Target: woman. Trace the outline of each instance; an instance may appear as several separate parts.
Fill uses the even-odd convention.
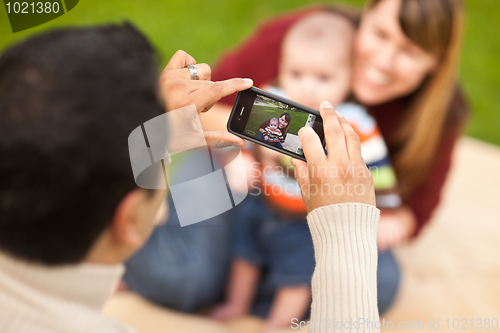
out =
[[[278,121],[278,127],[280,130],[283,136],[285,139],[290,125],[291,117],[290,113],[285,112],[279,116]],[[265,141],[264,140],[263,133],[265,128],[269,125],[270,119],[268,119],[259,126],[259,133],[257,136],[257,140]],[[283,141],[283,145],[279,142],[276,142],[271,144],[279,148],[283,148],[284,143]]]
[[[397,173],[405,205],[396,211],[382,213],[378,234],[378,246],[381,251],[418,234],[439,202],[440,192],[449,169],[452,149],[466,117],[467,109],[461,95],[457,90],[455,78],[463,27],[463,6],[461,0],[372,0],[367,3],[361,16],[355,44],[355,75],[353,79],[353,93],[360,103],[366,104],[377,120],[388,145],[390,154]],[[229,77],[252,77],[255,85],[261,85],[276,77],[281,40],[289,28],[302,17],[318,10],[332,10],[324,8],[311,8],[281,17],[262,26],[253,37],[238,49],[224,56],[212,75],[212,79],[219,80]],[[199,281],[191,281],[190,295],[195,295],[197,290],[206,297],[202,300],[191,299],[190,309],[207,304],[206,300],[220,297],[221,288],[207,288],[206,282],[210,277],[223,275],[215,267],[224,267],[218,263],[227,257],[216,257],[213,262],[193,267],[182,275]],[[384,311],[393,300],[398,283],[398,269],[389,250],[379,257],[378,287],[380,312]],[[227,98],[222,100],[227,106],[219,105],[201,118],[205,130],[225,128],[232,100]],[[191,245],[188,249],[202,255],[208,249],[219,249],[225,242],[212,237],[196,250]],[[163,251],[180,251],[175,245],[164,242],[160,251],[155,243],[147,244],[153,254]],[[139,265],[138,269],[126,271],[130,276],[143,274],[140,263],[144,258],[138,257],[136,261]],[[148,292],[158,300],[158,289]],[[160,302],[170,304],[167,293]],[[149,273],[143,280],[155,280]],[[170,271],[176,271],[175,266],[170,266]],[[147,291],[137,290],[147,296]],[[217,253],[226,253],[224,248]],[[179,263],[179,272],[184,269]],[[209,291],[213,294],[209,296],[205,294]]]

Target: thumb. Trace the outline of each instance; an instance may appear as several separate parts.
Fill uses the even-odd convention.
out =
[[[222,98],[232,94],[236,92],[244,90],[249,88],[253,85],[253,81],[249,79],[234,78],[229,80],[212,82],[204,87],[194,91],[191,95],[192,98],[196,103],[199,112],[200,111],[204,110],[204,111],[208,110],[211,106]]]
[[[253,85],[253,80],[248,78],[243,79],[239,78],[228,79],[228,80],[214,82],[220,86],[218,88],[215,94],[219,94],[218,99],[232,94],[239,91],[245,90],[249,88]]]
[[[205,131],[204,134],[206,142],[209,143],[211,148],[222,148],[232,146],[244,147],[246,143],[245,140],[225,131]]]

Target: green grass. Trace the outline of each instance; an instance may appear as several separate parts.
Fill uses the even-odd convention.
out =
[[[44,30],[64,26],[83,26],[128,20],[138,26],[152,41],[162,56],[162,65],[165,65],[171,55],[178,49],[182,49],[193,55],[200,62],[213,63],[222,51],[234,46],[248,35],[262,19],[286,11],[317,2],[312,0],[205,0],[82,0],[73,10],[55,20],[32,29],[14,34],[8,33],[0,33],[0,50],[12,43]],[[473,115],[467,129],[467,135],[500,145],[500,114],[497,110],[500,105],[500,30],[498,26],[500,19],[500,0],[467,0],[468,19],[460,72],[460,78],[470,103]],[[365,0],[351,0],[341,2],[361,6]]]
[[[289,133],[296,135],[298,135],[298,130],[299,132],[300,128],[304,127],[308,119],[309,114],[305,113],[293,112],[288,112],[290,113],[292,118],[291,119],[290,126],[288,132]]]

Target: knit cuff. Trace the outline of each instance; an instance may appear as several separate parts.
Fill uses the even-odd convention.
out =
[[[377,304],[377,278],[376,274],[378,257],[376,240],[380,211],[374,206],[357,203],[344,203],[326,206],[315,209],[308,216],[308,223],[314,243],[316,263],[316,267],[312,281],[312,291],[313,297],[311,321],[315,322],[330,323],[332,329],[323,324],[320,330],[312,330],[316,332],[333,332],[334,325],[339,322],[357,322],[356,329],[351,326],[335,329],[335,332],[365,332],[374,331],[373,326],[367,327],[369,320],[373,323],[379,320]],[[359,322],[362,317],[366,323],[360,328]]]

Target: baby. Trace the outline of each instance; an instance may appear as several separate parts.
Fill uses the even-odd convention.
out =
[[[276,142],[281,142],[285,141],[283,135],[278,127],[278,119],[276,118],[271,118],[269,124],[263,131],[263,136],[265,141]]]
[[[271,332],[280,327],[289,326],[292,319],[306,317],[310,299],[310,283],[315,262],[311,238],[306,221],[306,211],[301,198],[300,190],[294,178],[283,175],[283,168],[289,168],[288,159],[281,154],[259,146],[255,154],[261,165],[260,187],[263,195],[246,199],[238,208],[235,217],[235,253],[230,274],[226,302],[214,309],[210,315],[215,318],[224,320],[248,314],[258,301],[257,288],[262,267],[267,271],[263,290],[270,286],[276,290],[272,303],[264,313],[268,316],[262,332]],[[274,86],[262,87],[316,109],[323,100],[327,100],[333,105],[338,106],[347,99],[350,92],[352,51],[355,28],[348,19],[338,14],[329,12],[318,12],[309,15],[296,23],[288,32],[283,41],[278,75]],[[362,137],[373,142],[377,152],[368,156],[371,162],[385,159],[387,152],[384,142],[372,118],[367,115],[363,108],[351,103],[340,105],[340,109]],[[392,172],[386,179],[384,186],[389,189],[395,186],[395,178]],[[277,186],[288,186],[278,194],[274,191],[266,192],[267,187],[273,189]],[[278,123],[276,117],[272,121],[272,128],[277,128]],[[266,129],[265,137],[271,138]]]

